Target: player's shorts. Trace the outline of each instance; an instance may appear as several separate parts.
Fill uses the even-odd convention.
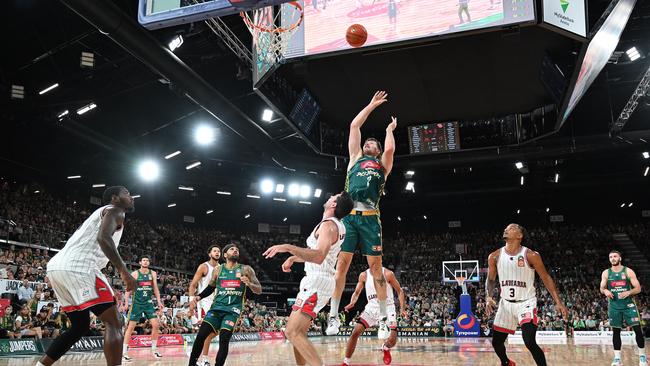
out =
[[[639,314],[638,309],[635,303],[630,303],[623,309],[617,309],[609,306],[608,310],[608,314],[609,322],[610,326],[614,328],[623,328],[623,320],[627,326],[635,326],[640,324],[640,318]]]
[[[493,330],[505,333],[514,334],[518,326],[519,326],[525,323],[532,323],[537,326],[538,322],[537,309],[537,302],[535,296],[533,298],[519,302],[512,302],[501,299],[498,308],[493,325]]]
[[[130,308],[128,316],[128,320],[131,321],[139,322],[142,318],[149,319],[157,318],[156,311],[152,303],[144,304],[139,304],[133,303]]]
[[[381,321],[379,306],[369,306],[367,305],[362,313],[359,318],[358,322],[362,324],[367,328],[377,326],[380,319]],[[387,324],[390,329],[397,329],[397,317],[395,305],[387,305]]]
[[[341,247],[341,251],[350,253],[354,253],[358,246],[362,255],[369,256],[382,256],[382,230],[380,218],[378,214],[364,216],[360,214],[354,214],[362,211],[354,211],[350,214],[342,219],[346,229],[346,235],[343,243]]]
[[[87,273],[57,270],[47,271],[47,276],[59,302],[63,312],[68,312],[88,309],[95,305],[102,304],[115,303],[114,293],[107,279],[99,270],[92,273]]]
[[[200,300],[197,305],[197,318],[202,319],[206,316],[210,309],[212,305],[212,303],[214,299],[214,295],[213,295],[211,296],[210,296]]]
[[[316,319],[318,313],[329,301],[335,289],[335,282],[334,277],[310,276],[304,276],[300,283],[300,291],[296,297],[296,301],[292,307],[293,311],[300,311]]]
[[[209,310],[206,315],[203,319],[203,322],[208,324],[212,326],[213,330],[217,333],[221,330],[226,330],[233,331],[235,326],[239,319],[240,315],[235,313],[226,311],[218,310]]]

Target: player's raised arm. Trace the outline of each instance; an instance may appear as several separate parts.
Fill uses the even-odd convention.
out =
[[[374,109],[387,101],[388,94],[384,91],[377,91],[374,95],[369,104],[363,109],[357,115],[350,124],[350,129],[348,145],[350,161],[350,164],[354,164],[362,155],[361,142],[361,133],[360,129]]]
[[[400,304],[400,314],[403,318],[406,316],[406,306],[405,295],[403,290],[393,271],[386,270],[385,276],[388,283],[397,293]]]
[[[343,308],[347,312],[353,308],[356,304],[361,293],[364,289],[366,278],[366,272],[364,271],[359,274],[358,281],[355,288],[354,292],[351,297],[350,303]]]
[[[397,126],[397,118],[391,116],[391,123],[387,126],[386,131],[386,135],[384,145],[384,150],[381,158],[382,162],[382,166],[384,169],[384,173],[386,177],[389,175],[392,170],[395,148],[395,141],[394,137],[393,132]]]
[[[559,296],[557,289],[553,280],[547,271],[542,260],[541,256],[535,251],[531,250],[527,250],[526,255],[528,262],[535,270],[554,300],[556,309],[561,313],[565,320],[568,318],[568,312],[562,301]]]

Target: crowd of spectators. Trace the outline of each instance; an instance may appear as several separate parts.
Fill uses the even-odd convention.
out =
[[[32,245],[27,247],[7,244],[0,246],[0,279],[23,281],[12,297],[12,304],[0,319],[0,337],[48,337],[66,329],[69,324],[65,314],[57,311],[55,294],[47,286],[45,271],[48,260],[93,209],[90,205],[59,199],[32,185],[19,185],[0,180],[0,237]],[[305,235],[258,233],[236,233],[181,225],[155,224],[129,217],[119,251],[133,269],[143,253],[149,255],[156,270],[165,308],[160,318],[163,333],[195,332],[197,321],[189,316],[185,299],[195,267],[206,259],[205,249],[211,244],[239,243],[242,261],[253,266],[263,284],[271,281],[297,283],[302,276],[302,264],[297,264],[290,275],[279,270],[282,259],[268,261],[257,255],[270,245],[281,243],[303,244]],[[607,300],[598,291],[601,271],[608,267],[607,254],[615,245],[611,235],[624,231],[648,257],[647,240],[650,224],[646,222],[620,226],[575,226],[564,224],[531,229],[526,245],[540,253],[570,313],[569,320],[563,320],[555,310],[553,301],[542,283],[536,283],[541,330],[609,330],[607,319]],[[485,268],[488,254],[502,245],[499,229],[489,231],[453,232],[434,234],[397,233],[384,239],[384,265],[395,272],[405,292],[407,301],[407,316],[399,320],[400,326],[440,326],[447,335],[453,330],[452,322],[458,311],[459,287],[441,282],[441,261],[458,259],[457,244],[466,250],[462,258],[477,259],[481,268]],[[286,322],[287,307],[286,298],[267,305],[249,300],[237,329],[247,332],[281,330]],[[482,282],[468,284],[475,312],[485,329],[492,323],[485,313],[485,288]],[[649,293],[644,290],[636,299],[645,325],[650,323]],[[347,278],[349,283],[354,282],[360,272],[367,268],[365,257],[355,256]],[[119,277],[109,263],[105,271],[116,289],[120,289]],[[150,332],[150,325],[144,320],[135,330],[143,334]],[[93,332],[101,332],[101,324],[95,318]],[[347,314],[348,322],[354,320],[355,315]],[[315,331],[322,322],[314,322]]]

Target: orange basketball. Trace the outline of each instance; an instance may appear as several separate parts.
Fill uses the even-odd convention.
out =
[[[367,39],[368,35],[365,27],[359,24],[352,24],[347,30],[346,35],[346,39],[349,44],[353,47],[360,47],[364,45]]]

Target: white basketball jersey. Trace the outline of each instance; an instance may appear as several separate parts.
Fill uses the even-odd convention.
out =
[[[208,273],[202,278],[201,279],[198,286],[198,290],[197,294],[202,292],[208,285],[213,275],[213,274],[215,267],[214,267],[208,262],[203,263],[206,265],[208,269]]]
[[[534,284],[535,278],[535,270],[529,266],[526,258],[527,248],[522,246],[519,252],[515,255],[510,255],[505,251],[505,247],[501,248],[497,266],[497,273],[500,284],[501,298],[516,301],[527,300],[535,297],[536,293]]]
[[[93,212],[75,232],[69,239],[62,250],[50,259],[47,265],[47,270],[65,270],[69,271],[89,273],[103,269],[109,261],[101,249],[97,237],[100,230],[101,223],[105,210],[113,206],[109,205],[100,208]],[[112,238],[117,248],[123,232],[123,226],[112,234]]]
[[[346,232],[344,225],[335,217],[331,217],[325,219],[315,227],[306,242],[309,249],[316,249],[318,246],[318,241],[315,234],[317,230],[324,221],[331,221],[337,225],[338,229],[338,239],[331,247],[324,261],[320,264],[305,262],[305,271],[307,276],[318,276],[333,277],[335,274],[335,268],[339,252],[342,244],[345,238]]]
[[[366,272],[365,291],[368,303],[368,306],[379,306],[376,289],[375,290],[374,279],[369,269],[364,272]],[[394,298],[393,289],[391,285],[386,282],[387,290],[387,295],[386,302],[388,306],[394,305]],[[385,268],[382,267],[382,271],[385,276]]]

